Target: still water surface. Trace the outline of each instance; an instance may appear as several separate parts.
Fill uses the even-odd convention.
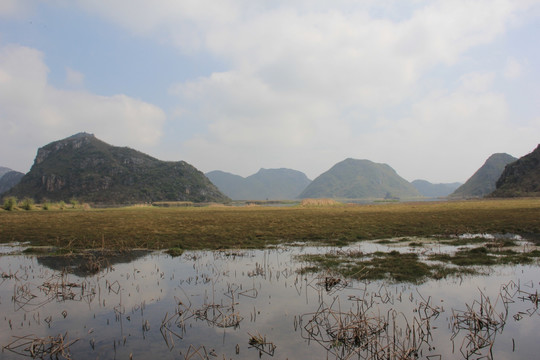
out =
[[[39,354],[40,342],[62,337],[65,352],[57,351],[58,358],[89,359],[146,359],[150,358],[195,359],[349,359],[407,358],[440,359],[472,358],[515,359],[536,358],[540,352],[538,298],[540,272],[537,266],[499,266],[488,269],[488,275],[428,281],[420,285],[397,284],[381,281],[352,281],[334,278],[327,274],[301,274],[297,271],[306,265],[295,260],[295,255],[329,251],[327,247],[296,246],[252,251],[193,251],[174,258],[164,253],[137,253],[125,258],[111,259],[107,267],[92,275],[85,275],[80,268],[72,266],[69,272],[61,271],[67,265],[58,259],[18,255],[3,255],[0,259],[0,344],[3,348],[0,359],[18,359]],[[350,247],[361,251],[388,250],[386,246],[360,242]]]

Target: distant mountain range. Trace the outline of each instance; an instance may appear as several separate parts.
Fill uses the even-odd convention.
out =
[[[0,167],[0,196],[30,197],[39,202],[46,200],[54,201],[75,199],[81,201],[99,204],[125,204],[160,201],[223,202],[233,200],[286,200],[302,198],[369,199],[412,199],[422,197],[438,197],[463,198],[491,196],[495,197],[540,196],[540,145],[531,153],[518,160],[510,155],[502,153],[494,154],[464,183],[434,184],[424,180],[416,180],[411,183],[402,178],[388,165],[375,163],[368,160],[347,159],[338,163],[311,182],[303,172],[289,169],[262,169],[247,178],[218,170],[210,172],[205,175],[186,162],[166,162],[126,147],[116,147],[105,143],[91,134],[81,133],[53,142],[39,149],[31,170],[25,175],[5,167]]]
[[[413,185],[401,177],[389,166],[385,164],[380,164],[367,160],[359,160],[350,158],[336,164],[330,169],[315,179],[299,196],[301,198],[333,198],[356,199],[379,198],[395,199],[398,198],[411,198],[420,197],[420,193]]]
[[[457,189],[457,188],[463,184],[458,182],[450,183],[442,183],[434,184],[429,182],[425,180],[414,180],[411,184],[419,191],[422,196],[434,198],[438,198],[445,197],[449,195]]]
[[[257,173],[245,178],[237,175],[217,170],[206,173],[206,175],[218,188],[222,192],[233,200],[285,200],[296,199],[298,196],[311,182],[305,174],[299,171],[283,168],[278,169],[260,169]]]
[[[497,181],[501,175],[506,165],[517,160],[515,157],[505,153],[497,153],[490,156],[482,166],[462,185],[451,194],[450,197],[457,198],[482,197],[489,194],[495,190]]]
[[[10,169],[5,167],[0,167],[0,194],[1,194],[9,190],[17,184],[18,184],[21,179],[24,175],[23,173],[16,171]]]
[[[540,144],[534,151],[507,165],[496,183],[496,189],[489,195],[492,197],[536,197],[540,196]]]
[[[53,142],[39,149],[32,168],[17,185],[7,192],[3,196],[30,197],[37,201],[50,200],[54,201],[76,199],[80,201],[93,203],[124,204],[161,201],[223,202],[230,200],[215,187],[202,173],[186,162],[164,162],[130,148],[112,146],[96,138],[93,134],[80,133],[65,139]]]

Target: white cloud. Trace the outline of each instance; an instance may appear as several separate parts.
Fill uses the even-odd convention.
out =
[[[510,56],[507,60],[506,66],[503,74],[506,79],[513,80],[519,78],[522,74],[523,69],[522,68],[522,64],[516,59]]]
[[[454,91],[428,96],[414,104],[410,115],[398,121],[381,121],[377,131],[366,136],[362,139],[365,149],[374,157],[384,157],[403,176],[409,180],[423,178],[433,182],[466,181],[484,162],[492,153],[507,152],[514,156],[519,157],[533,150],[529,145],[537,143],[537,135],[540,124],[531,123],[526,126],[518,127],[511,122],[511,117],[505,97],[501,94],[488,91],[481,91],[475,86],[471,88],[471,79],[487,77],[485,74],[470,74],[461,80],[461,85]]]
[[[66,79],[65,81],[67,86],[73,88],[82,88],[84,85],[84,78],[85,78],[84,74],[68,67],[67,69],[66,67]]]
[[[440,98],[433,95],[419,101],[426,90],[418,87],[423,77],[436,65],[451,66],[459,61],[470,48],[490,42],[503,32],[520,8],[512,1],[442,1],[419,3],[419,8],[412,8],[410,17],[396,21],[370,15],[369,6],[349,12],[337,9],[313,11],[287,3],[247,17],[231,17],[234,21],[206,27],[199,40],[207,49],[230,62],[233,70],[175,85],[184,118],[195,118],[206,123],[208,132],[199,135],[183,146],[183,153],[206,170],[221,168],[247,175],[260,164],[270,168],[277,157],[283,166],[311,169],[309,176],[316,176],[337,161],[350,156],[388,162],[394,166],[422,159],[437,161],[436,156],[461,157],[474,148],[468,146],[458,148],[455,153],[440,154],[426,149],[439,149],[440,139],[452,149],[455,141],[462,141],[482,136],[482,127],[508,131],[507,125],[492,126],[505,123],[508,112],[503,95],[490,93],[495,74],[489,72],[465,74],[460,80],[460,89],[452,94],[443,90]],[[374,120],[361,115],[374,113],[416,102],[411,117],[402,115],[386,119],[386,125],[373,130]],[[452,168],[444,174],[456,176],[456,169]],[[219,153],[220,160],[212,161],[212,156]],[[421,171],[422,166],[410,166]],[[244,164],[254,164],[250,169]],[[484,145],[493,140],[485,139]]]
[[[453,70],[454,79],[431,73],[439,68],[457,69],[472,48],[491,43],[511,26],[518,26],[529,6],[539,1],[487,0],[435,0],[306,1],[194,0],[156,0],[151,3],[141,0],[77,0],[79,6],[112,22],[137,35],[175,46],[187,53],[210,54],[222,64],[222,69],[209,75],[172,85],[171,91],[177,98],[175,121],[197,123],[200,131],[178,149],[181,157],[204,170],[221,169],[247,175],[261,167],[295,167],[313,177],[345,157],[365,158],[388,163],[409,178],[432,175],[428,180],[464,180],[473,169],[448,165],[474,152],[482,157],[489,152],[507,151],[503,146],[523,135],[529,140],[537,128],[513,128],[509,121],[509,111],[504,94],[494,93],[492,89],[495,76],[501,69],[466,69],[464,76]],[[139,128],[155,140],[160,135],[151,129],[159,129],[165,115],[153,106],[124,96],[104,98],[84,92],[63,92],[47,84],[46,69],[41,58],[35,65],[36,73],[30,82],[41,85],[30,91],[24,86],[20,90],[38,104],[43,120],[63,127],[65,117],[75,111],[68,105],[58,105],[62,96],[86,109],[85,123],[92,123],[114,112],[122,119],[135,119],[128,108],[147,111]],[[510,60],[504,76],[512,78],[522,73],[519,63]],[[67,76],[81,87],[85,78],[74,73]],[[110,120],[97,121],[96,128],[114,127]],[[428,161],[438,162],[446,166],[428,168]],[[85,104],[104,104],[99,109]]]
[[[161,136],[161,128],[165,118],[164,112],[158,107],[124,95],[101,96],[82,91],[72,91],[60,90],[48,84],[47,77],[48,69],[43,60],[43,54],[34,49],[15,45],[0,47],[0,131],[2,138],[0,145],[3,165],[24,171],[28,169],[37,149],[35,144],[43,145],[81,131],[95,133],[97,137],[116,145],[127,145],[137,148],[146,147],[156,144]],[[10,151],[16,148],[23,148],[19,151]]]
[[[469,73],[461,76],[459,80],[463,89],[469,92],[485,92],[490,90],[492,86],[495,79],[495,74],[491,73]]]

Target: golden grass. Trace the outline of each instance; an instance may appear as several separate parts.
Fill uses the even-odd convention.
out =
[[[341,205],[343,204],[333,199],[303,199],[300,205],[305,207],[310,206],[330,206]]]
[[[156,249],[176,247],[187,249],[248,248],[293,241],[312,241],[339,244],[344,244],[352,241],[402,236],[422,236],[488,232],[495,233],[540,234],[540,199],[526,199],[401,203],[312,207],[180,207],[136,207],[113,209],[26,211],[0,211],[0,242],[29,241],[34,245],[47,245],[78,248],[145,248]]]

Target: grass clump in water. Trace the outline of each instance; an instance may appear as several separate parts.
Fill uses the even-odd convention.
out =
[[[181,248],[178,247],[174,247],[167,250],[166,253],[173,257],[177,257],[182,255],[184,252],[185,251]]]
[[[432,275],[432,271],[429,265],[420,261],[417,254],[413,253],[400,253],[396,251],[392,251],[388,253],[380,252],[374,253],[369,257],[361,253],[350,254],[346,253],[340,254],[331,254],[301,255],[298,259],[315,264],[312,266],[303,268],[303,272],[315,272],[322,269],[329,270],[348,278],[372,280],[389,279],[399,282],[419,283]]]
[[[527,252],[518,252],[510,249],[500,250],[500,248],[495,248],[491,246],[481,246],[469,249],[462,249],[458,251],[453,255],[445,254],[434,254],[430,256],[430,260],[434,260],[448,262],[458,266],[485,266],[511,264],[526,264],[531,263],[536,259],[540,257],[540,250],[535,250]]]
[[[472,238],[458,238],[454,239],[442,240],[440,242],[446,245],[455,246],[463,246],[484,243],[488,240],[482,237],[474,237]]]
[[[496,260],[494,256],[490,255],[485,247],[476,247],[478,248],[466,249],[462,249],[458,251],[453,255],[447,254],[434,254],[430,256],[431,260],[443,261],[444,262],[449,262],[455,265],[462,266],[487,265],[496,265]]]

